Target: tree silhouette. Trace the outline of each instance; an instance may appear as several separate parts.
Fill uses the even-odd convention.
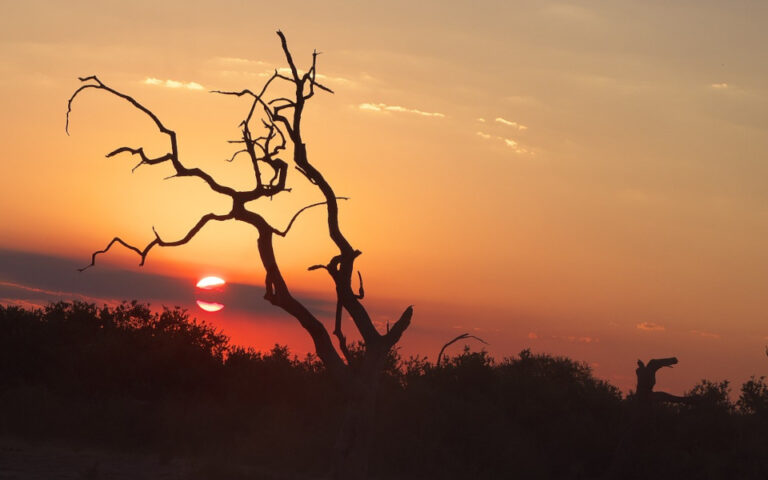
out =
[[[686,398],[673,395],[666,392],[653,391],[656,381],[656,372],[660,369],[666,367],[670,368],[679,362],[676,357],[670,357],[659,359],[650,359],[646,365],[640,360],[637,361],[638,368],[636,370],[637,383],[636,386],[636,396],[641,404],[647,404],[653,401],[670,402],[675,403],[686,402]]]
[[[216,91],[211,93],[252,99],[247,114],[239,126],[241,137],[233,142],[241,147],[230,160],[242,154],[250,158],[256,183],[255,189],[241,191],[219,183],[202,169],[186,167],[179,158],[177,133],[165,125],[156,114],[132,97],[110,87],[94,75],[78,79],[83,83],[71,96],[68,103],[66,130],[69,134],[69,121],[73,103],[80,93],[90,89],[99,90],[123,99],[148,117],[169,141],[169,152],[157,157],[149,157],[142,147],[123,146],[108,153],[107,158],[126,153],[140,158],[133,170],[142,166],[170,163],[174,170],[172,177],[196,177],[206,183],[210,189],[231,199],[233,208],[225,214],[209,213],[202,216],[181,239],[164,240],[154,229],[155,238],[141,249],[116,236],[101,250],[94,252],[86,269],[95,265],[97,257],[118,244],[138,254],[142,266],[153,248],[185,245],[210,222],[234,220],[246,223],[258,231],[258,251],[266,273],[264,298],[294,317],[311,336],[316,353],[343,391],[348,404],[336,443],[335,479],[362,478],[366,476],[372,422],[379,379],[388,354],[410,324],[413,308],[407,307],[398,320],[384,334],[378,331],[361,301],[364,296],[362,277],[358,271],[359,288],[353,288],[354,264],[361,252],[354,248],[342,232],[339,220],[339,199],[330,184],[309,159],[302,133],[302,117],[306,104],[318,90],[334,93],[317,81],[316,66],[318,51],[313,52],[311,64],[305,74],[299,71],[289,50],[283,32],[277,31],[290,74],[284,75],[276,70],[260,90]],[[331,335],[320,320],[298,299],[293,296],[279,266],[273,245],[274,236],[285,237],[301,213],[317,206],[325,206],[329,236],[339,252],[326,263],[312,266],[308,270],[325,270],[334,281],[336,294],[335,324],[332,333],[337,339],[338,350],[334,345]],[[247,208],[246,203],[265,197],[271,198],[291,190],[286,185],[290,165],[279,156],[291,150],[293,157],[293,166],[324,196],[324,201],[309,205],[297,211],[283,230],[274,227],[260,214]],[[349,314],[365,345],[362,356],[352,354],[342,329],[342,317],[344,310]],[[290,97],[267,98],[268,87],[277,82],[286,82],[296,88]],[[251,132],[256,128],[264,129],[260,135]]]

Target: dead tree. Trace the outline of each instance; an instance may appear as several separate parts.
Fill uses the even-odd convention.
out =
[[[230,198],[232,206],[229,212],[204,214],[182,238],[171,240],[163,238],[153,229],[155,238],[141,249],[116,236],[101,250],[94,252],[86,269],[95,265],[98,257],[117,244],[135,252],[143,265],[154,247],[172,247],[186,244],[209,223],[233,220],[246,223],[258,231],[257,249],[266,272],[264,298],[294,317],[312,338],[317,355],[345,394],[347,409],[337,440],[334,476],[339,479],[357,479],[366,477],[372,420],[378,384],[386,357],[410,324],[413,310],[410,305],[386,333],[378,332],[362,302],[364,295],[362,276],[357,272],[358,288],[353,286],[356,259],[361,254],[343,234],[339,219],[339,199],[330,184],[309,158],[307,148],[302,136],[302,117],[306,104],[318,91],[334,93],[317,81],[316,67],[318,52],[313,52],[310,67],[303,73],[297,68],[282,32],[277,31],[290,73],[285,75],[276,70],[260,90],[216,91],[211,93],[250,99],[247,113],[239,126],[240,138],[231,142],[239,147],[230,160],[242,154],[250,160],[256,186],[250,190],[238,190],[218,183],[211,175],[200,169],[186,167],[179,156],[177,133],[162,122],[155,113],[132,97],[110,87],[95,76],[79,78],[82,84],[69,99],[67,114],[67,134],[73,101],[85,90],[99,90],[124,100],[148,117],[169,142],[168,152],[157,157],[149,157],[142,147],[122,146],[108,153],[107,157],[129,154],[139,159],[133,170],[144,165],[170,164],[174,171],[173,177],[197,177],[213,191]],[[336,294],[335,324],[332,333],[336,338],[336,347],[331,335],[320,320],[298,299],[293,296],[279,266],[273,245],[274,238],[286,236],[302,212],[322,205],[326,213],[328,234],[338,251],[327,263],[311,266],[308,270],[325,270],[334,282]],[[273,197],[291,190],[286,186],[290,165],[279,156],[292,151],[294,168],[322,193],[324,201],[299,209],[282,230],[268,223],[262,215],[247,208],[246,204],[263,197]],[[345,310],[362,338],[364,353],[354,363],[342,327],[342,317]],[[267,93],[271,84],[286,81],[293,93],[287,97],[270,98]]]
[[[658,434],[657,427],[658,420],[654,415],[655,406],[661,403],[690,403],[690,398],[677,396],[664,392],[652,390],[656,383],[656,372],[660,369],[666,367],[670,368],[679,362],[676,356],[658,359],[652,359],[645,363],[638,359],[636,372],[637,380],[634,406],[629,424],[621,435],[614,451],[611,463],[601,478],[610,479],[625,477],[624,470],[632,468],[633,473],[636,467],[633,463],[633,459],[641,458],[646,454],[649,445],[653,445]]]
[[[638,368],[636,370],[637,381],[636,388],[636,395],[640,405],[647,405],[653,402],[685,403],[688,400],[684,397],[676,396],[665,392],[653,391],[656,381],[655,375],[658,370],[664,367],[671,367],[679,362],[676,357],[668,357],[670,358],[652,359],[645,364],[640,360],[637,361]]]

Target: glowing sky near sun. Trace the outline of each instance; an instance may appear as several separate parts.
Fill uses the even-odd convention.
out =
[[[763,346],[768,340],[764,298],[768,277],[768,90],[766,61],[768,6],[765,2],[638,2],[626,0],[583,2],[362,2],[332,1],[317,9],[305,3],[171,2],[9,2],[0,21],[0,130],[2,134],[0,247],[84,259],[118,233],[138,245],[153,240],[153,225],[163,237],[180,237],[202,214],[227,211],[228,203],[192,179],[169,179],[169,168],[143,166],[131,174],[134,158],[103,156],[118,146],[143,146],[153,154],[164,154],[165,141],[142,116],[114,99],[90,93],[77,101],[68,138],[63,130],[66,100],[78,84],[76,76],[92,74],[145,102],[178,134],[182,161],[209,170],[220,182],[246,188],[252,182],[246,161],[229,162],[246,103],[209,94],[207,90],[257,88],[275,68],[285,68],[274,29],[283,29],[299,65],[305,65],[317,47],[322,81],[337,92],[313,97],[303,125],[310,156],[340,194],[352,198],[342,205],[342,223],[354,245],[365,253],[359,259],[368,301],[377,303],[382,325],[409,304],[416,304],[410,351],[433,351],[458,332],[472,331],[486,339],[497,358],[527,348],[569,355],[593,363],[598,374],[620,384],[630,381],[636,357],[678,355],[681,364],[663,379],[679,389],[703,377],[740,379],[768,372]],[[183,278],[191,290],[202,275],[217,271],[229,282],[264,282],[253,231],[242,225],[220,224],[208,226],[185,248],[153,250],[144,271]],[[334,252],[324,233],[321,210],[308,211],[276,249],[290,283],[304,291],[327,292],[332,285],[322,271],[307,272],[307,266],[326,262]],[[273,201],[253,202],[281,229],[298,209],[320,198],[292,171],[288,179],[293,192]],[[137,269],[132,252],[117,251],[102,259],[106,265]]]

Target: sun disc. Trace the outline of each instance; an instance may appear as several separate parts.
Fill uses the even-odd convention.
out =
[[[222,279],[218,277],[214,276],[209,276],[201,279],[196,285],[199,288],[206,289],[210,289],[224,285],[226,282]]]
[[[196,302],[199,307],[205,311],[210,312],[216,312],[221,310],[225,307],[223,304],[212,302],[206,302],[198,300]]]

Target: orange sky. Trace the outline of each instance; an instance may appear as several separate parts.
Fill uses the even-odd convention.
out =
[[[133,159],[102,156],[119,145],[144,146],[162,154],[163,140],[145,119],[115,99],[90,91],[76,103],[69,138],[63,133],[66,100],[78,84],[76,76],[95,74],[110,85],[139,99],[179,133],[182,162],[210,170],[220,181],[245,186],[246,162],[226,163],[246,103],[209,94],[208,89],[258,88],[272,69],[284,67],[274,30],[282,28],[299,63],[306,64],[314,47],[321,51],[319,71],[336,95],[316,95],[307,110],[304,129],[311,158],[341,194],[352,198],[342,206],[343,227],[357,248],[369,298],[383,320],[416,303],[415,327],[403,348],[430,354],[453,335],[469,330],[484,337],[498,358],[526,347],[566,355],[593,363],[598,374],[624,387],[630,383],[636,357],[678,355],[681,364],[661,378],[658,385],[680,392],[701,378],[740,380],[768,373],[765,291],[768,284],[768,163],[768,65],[764,60],[768,6],[763,2],[642,2],[608,0],[589,2],[395,2],[324,2],[322,8],[302,2],[78,2],[15,2],[5,6],[0,25],[0,131],[3,136],[0,247],[84,260],[117,233],[138,245],[152,239],[152,225],[166,237],[179,236],[204,213],[227,211],[227,203],[193,179],[164,181],[166,167],[142,167],[132,174]],[[194,279],[213,272],[235,282],[262,282],[254,232],[239,224],[210,226],[186,247],[153,251],[144,271]],[[277,250],[289,278],[300,290],[321,291],[331,284],[320,272],[306,272],[306,266],[327,261],[331,251],[319,210],[305,215]],[[298,208],[319,198],[296,174],[288,179],[295,192],[261,206],[275,223],[282,226]],[[136,269],[134,257],[115,251],[102,264]]]

